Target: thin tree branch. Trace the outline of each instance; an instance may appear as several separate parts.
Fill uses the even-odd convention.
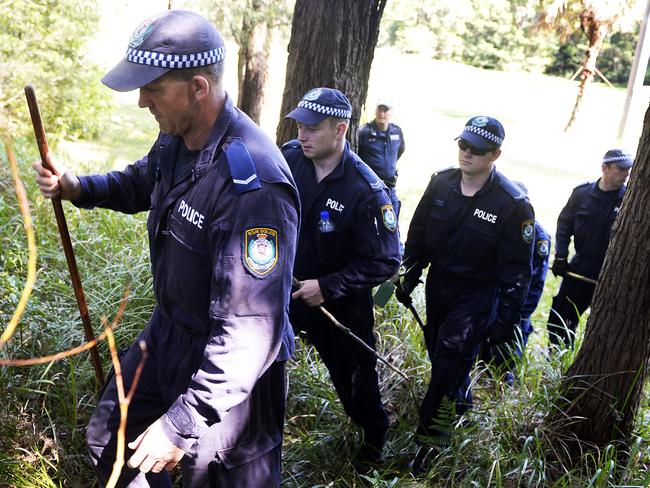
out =
[[[4,142],[5,148],[11,170],[12,175],[17,198],[19,205],[27,238],[29,252],[27,277],[20,300],[8,325],[0,337],[0,350],[4,345],[12,337],[25,309],[33,288],[36,278],[36,262],[37,250],[29,205],[26,194],[25,188],[19,174],[11,140],[8,136],[4,136]]]
[[[120,410],[120,421],[117,433],[116,459],[109,479],[105,488],[115,488],[125,462],[124,458],[126,441],[126,428],[128,416],[128,410],[130,402],[137,387],[143,368],[148,355],[145,341],[140,341],[139,345],[141,349],[142,355],[136,369],[132,385],[127,395],[125,395],[123,377],[112,331],[106,322],[106,318],[103,316],[102,321],[105,327],[105,332],[107,336],[114,370]]]
[[[43,364],[69,357],[90,349],[108,337],[105,331],[95,339],[77,347],[61,352],[52,355],[34,358],[24,359],[0,359],[0,366],[15,366],[19,367]],[[127,304],[129,293],[129,287],[127,287],[121,302],[117,313],[110,326],[111,329],[116,329]]]

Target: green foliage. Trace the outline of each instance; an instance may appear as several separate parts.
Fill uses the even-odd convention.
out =
[[[67,486],[74,479],[73,486],[93,486],[94,475],[83,459],[86,453],[84,429],[97,398],[94,374],[87,352],[47,365],[28,367],[0,367],[0,395],[3,399],[3,413],[0,417],[0,486],[32,488]],[[101,332],[101,316],[114,317],[126,286],[130,286],[130,296],[124,317],[115,333],[119,349],[128,346],[147,322],[154,304],[146,238],[146,215],[131,216],[103,210],[81,212],[65,201],[64,208],[95,333]],[[38,249],[38,278],[24,316],[15,335],[0,354],[4,358],[37,357],[66,350],[85,342],[84,335],[50,201],[40,197],[29,167],[35,155],[18,141],[16,149],[21,173],[29,196]],[[4,326],[9,320],[18,301],[26,277],[28,253],[22,224],[3,148],[0,143],[0,267],[0,323]],[[111,366],[107,347],[103,343],[99,348],[105,371]],[[27,147],[34,149],[31,140]],[[9,486],[2,483],[11,479]]]
[[[98,26],[98,3],[94,0],[34,0],[30,1],[12,1],[0,3],[0,131],[7,131],[15,136],[29,130],[29,117],[22,88],[28,84],[34,84],[48,134],[52,138],[96,135],[102,127],[103,114],[108,108],[107,94],[99,82],[101,75],[97,66],[88,60],[84,49],[86,42]]]
[[[246,33],[244,29],[245,25],[254,25],[260,23],[265,23],[272,28],[279,28],[284,36],[288,38],[294,4],[294,0],[281,0],[277,1],[263,0],[226,1],[204,0],[195,0],[203,12],[209,12],[208,16],[220,29],[222,34],[235,40],[240,47],[247,41]]]
[[[597,67],[613,85],[626,86],[628,81],[634,58],[640,23],[637,23],[633,32],[616,31],[606,38],[598,58]],[[588,47],[586,35],[581,31],[576,31],[559,48],[553,62],[547,66],[545,73],[568,78],[579,68],[584,60],[585,54]],[[647,65],[644,84],[650,84],[650,66]],[[600,78],[596,76],[595,81],[602,82]]]
[[[550,60],[558,42],[554,35],[540,32],[533,33],[533,24],[536,13],[537,2],[533,0],[466,0],[460,1],[446,0],[439,2],[397,0],[388,4],[383,20],[384,32],[381,43],[395,46],[405,52],[422,52],[440,60],[457,61],[479,67],[492,69],[541,71]]]

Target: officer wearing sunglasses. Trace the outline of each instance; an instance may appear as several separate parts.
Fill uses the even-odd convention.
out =
[[[427,444],[445,445],[449,443],[449,430],[439,427],[452,424],[453,419],[445,418],[443,399],[448,399],[455,403],[457,414],[461,414],[473,405],[469,384],[469,373],[484,340],[490,348],[513,339],[515,328],[520,322],[523,303],[530,283],[534,235],[534,216],[532,207],[521,189],[496,170],[494,163],[500,156],[505,133],[502,124],[492,117],[476,116],[468,121],[458,139],[458,167],[434,173],[417,207],[408,231],[403,264],[406,270],[397,298],[404,304],[410,304],[410,294],[417,285],[424,269],[429,267],[425,288],[427,321],[423,331],[431,366],[432,377],[420,409],[420,421],[416,433],[419,446],[413,465],[413,472],[423,471],[430,458]]]

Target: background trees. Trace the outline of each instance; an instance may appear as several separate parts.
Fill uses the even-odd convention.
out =
[[[36,85],[41,109],[52,117],[48,125],[48,130],[52,138],[59,136],[95,136],[103,125],[108,108],[108,95],[100,83],[101,74],[97,67],[88,59],[87,42],[98,26],[98,5],[95,0],[80,1],[74,0],[40,0],[36,1],[0,2],[0,131],[14,135],[26,127],[22,122],[29,118],[23,92],[24,85],[31,83]]]
[[[596,63],[606,37],[611,31],[613,26],[631,5],[634,0],[620,0],[616,1],[600,0],[554,0],[541,10],[538,24],[543,27],[557,29],[563,38],[567,38],[579,28],[584,32],[587,38],[587,48],[583,59],[579,77],[580,83],[576,100],[565,130],[569,129],[575,120],[587,85],[593,80],[597,70]]]
[[[269,66],[270,46],[275,35],[287,37],[293,4],[293,0],[258,0],[228,1],[202,0],[198,5],[208,13],[208,17],[219,27],[223,35],[232,38],[239,47],[237,71],[238,85],[238,106],[256,122],[259,123],[265,97]]]
[[[281,115],[276,134],[276,143],[281,144],[295,137],[295,129],[292,120],[286,120],[282,117],[294,108],[304,93],[310,89],[320,86],[326,86],[336,88],[346,94],[352,104],[353,114],[348,135],[349,140],[356,144],[356,134],[361,108],[366,98],[369,75],[379,32],[379,25],[387,0],[329,0],[325,2],[318,0],[297,0],[293,16],[291,38],[289,44],[285,86],[281,108]]]

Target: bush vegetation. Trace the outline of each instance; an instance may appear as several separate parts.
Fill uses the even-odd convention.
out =
[[[380,364],[382,391],[392,422],[386,465],[362,476],[350,464],[358,446],[358,431],[342,410],[327,373],[313,348],[299,341],[297,353],[289,368],[290,387],[285,435],[283,487],[324,486],[457,486],[606,487],[618,484],[646,486],[650,483],[647,421],[647,405],[641,410],[637,440],[629,447],[630,455],[627,464],[617,464],[615,447],[585,456],[578,468],[562,464],[562,426],[543,423],[549,412],[556,408],[560,376],[572,361],[573,353],[546,356],[543,324],[556,280],[551,278],[534,320],[537,331],[532,337],[527,356],[517,363],[515,388],[507,388],[486,365],[479,363],[472,373],[476,408],[457,423],[451,446],[435,455],[429,473],[415,480],[406,466],[415,453],[413,437],[418,405],[428,383],[429,363],[418,326],[408,312],[391,299],[386,308],[377,310],[378,351],[407,373],[410,383]],[[0,486],[19,488],[77,486],[96,486],[86,457],[83,430],[96,399],[96,384],[87,354],[43,366],[0,369],[0,394],[3,399],[3,413],[0,417]],[[154,304],[148,260],[144,215],[129,216],[103,210],[79,211],[66,203],[65,208],[94,325],[98,331],[101,315],[113,316],[127,284],[132,288],[129,303],[116,335],[119,348],[129,345],[146,322]],[[2,357],[34,357],[70,348],[84,341],[49,201],[40,198],[31,177],[26,178],[28,194],[33,197],[32,208],[39,249],[38,281],[21,326],[13,340],[0,353]],[[0,172],[0,220],[2,224],[0,266],[0,322],[7,323],[20,294],[26,268],[27,252],[21,224],[4,160]],[[28,163],[35,155],[18,145],[22,174],[29,174]],[[424,311],[423,289],[415,291],[416,309]],[[108,367],[108,352],[103,344],[99,353]]]
[[[392,46],[406,53],[425,53],[438,60],[455,61],[482,68],[509,71],[523,71],[542,72],[568,78],[578,69],[584,59],[587,43],[586,34],[578,29],[562,44],[557,33],[539,30],[535,24],[541,2],[535,0],[446,0],[434,2],[423,0],[396,0],[388,3],[383,20],[383,31],[380,44]],[[641,22],[632,22],[629,26],[621,24],[606,38],[598,63],[599,70],[615,85],[626,86],[629,75]],[[650,84],[650,69],[645,81]]]
[[[515,388],[506,388],[484,364],[478,364],[472,374],[477,407],[459,422],[450,447],[438,453],[428,473],[416,480],[409,474],[406,464],[414,455],[413,435],[419,401],[428,383],[429,364],[417,323],[394,300],[377,312],[378,351],[411,377],[410,384],[386,367],[379,365],[384,398],[392,420],[385,467],[363,476],[355,472],[350,462],[358,446],[358,433],[342,410],[324,367],[311,347],[300,342],[289,372],[290,384],[284,452],[283,487],[323,486],[499,486],[606,487],[620,485],[650,486],[649,412],[647,398],[640,410],[634,443],[588,454],[573,468],[562,462],[562,425],[546,425],[546,416],[557,407],[559,380],[573,358],[572,352],[547,356],[544,322],[557,281],[551,277],[533,321],[538,332],[532,336],[528,354],[517,364]],[[29,132],[21,87],[29,81],[48,90],[37,90],[52,140],[76,136],[91,137],[100,132],[108,102],[98,89],[99,74],[82,56],[84,41],[97,24],[96,2],[70,0],[11,2],[11,17],[6,3],[0,3],[0,130],[19,135]],[[48,365],[25,368],[0,368],[0,394],[3,406],[0,424],[0,487],[23,488],[97,486],[85,452],[84,427],[97,398],[94,374],[86,353]],[[394,10],[386,12],[384,42],[407,52],[424,52],[434,57],[497,69],[544,70],[558,48],[557,40],[529,35],[532,0],[444,2],[393,0]],[[127,284],[131,290],[128,307],[116,334],[119,349],[131,343],[148,319],[154,305],[144,215],[129,216],[101,210],[81,211],[66,203],[65,209],[95,330],[99,331],[100,317],[114,314]],[[84,340],[50,203],[39,196],[28,167],[36,155],[33,140],[17,138],[16,151],[31,201],[39,254],[37,285],[16,335],[0,353],[3,358],[34,357],[69,349]],[[0,323],[7,323],[19,299],[27,269],[27,247],[4,152],[0,144]],[[113,168],[116,156],[134,158],[154,139],[141,120],[122,111],[112,121],[110,139],[95,143],[102,160],[72,169],[101,171]],[[440,126],[472,116],[456,107],[454,113],[439,117]],[[615,59],[629,54],[630,37],[614,40],[611,45],[622,46]],[[404,193],[405,207],[413,207],[420,193]],[[564,67],[575,66],[575,54],[566,49]],[[415,291],[416,308],[424,310],[422,289]],[[627,450],[629,462],[618,463],[617,450]],[[109,363],[106,345],[99,346],[106,368]],[[425,160],[430,165],[431,154],[406,157]]]

